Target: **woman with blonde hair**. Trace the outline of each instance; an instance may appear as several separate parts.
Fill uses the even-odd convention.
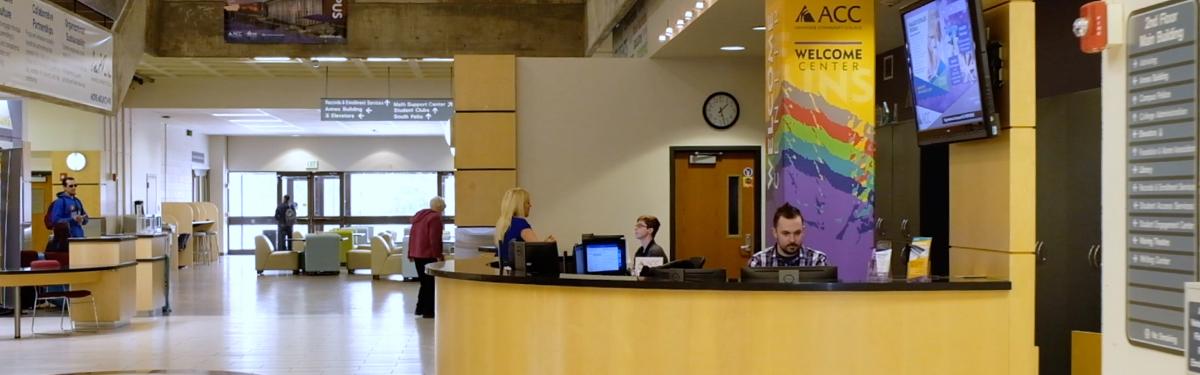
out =
[[[507,259],[509,252],[510,245],[513,241],[538,242],[539,238],[526,219],[532,207],[529,194],[525,189],[517,187],[506,191],[500,207],[500,215],[497,221],[494,238],[498,245],[498,256],[502,259]],[[545,242],[555,242],[555,238],[551,235],[544,239]]]

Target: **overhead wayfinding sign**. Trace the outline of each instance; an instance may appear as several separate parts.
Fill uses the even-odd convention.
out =
[[[113,38],[110,32],[45,1],[37,0],[2,0],[0,4],[0,85],[68,101],[108,111],[113,110]]]
[[[323,98],[321,105],[321,121],[405,121],[409,122],[444,121],[450,120],[454,111],[452,101],[448,99],[398,99],[376,98]]]
[[[1128,339],[1136,343],[1182,352],[1189,339],[1185,335],[1184,283],[1196,281],[1197,270],[1196,149],[1197,122],[1196,55],[1196,2],[1188,0],[1137,11],[1129,18],[1128,73],[1126,174],[1128,190],[1126,223],[1128,232],[1125,257],[1127,268],[1126,303],[1127,311],[1126,332]]]

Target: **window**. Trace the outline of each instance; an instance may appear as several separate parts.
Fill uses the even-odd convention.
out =
[[[444,198],[446,204],[446,208],[444,212],[444,216],[454,217],[455,213],[455,176],[453,172],[445,172],[440,174],[441,178],[441,192],[438,194]]]
[[[276,205],[277,182],[275,173],[241,172],[230,172],[229,179],[228,215],[232,217],[255,216],[264,216],[269,217],[273,216]]]
[[[422,209],[428,208],[429,200],[438,194],[437,188],[438,184],[437,173],[433,172],[419,172],[415,173],[353,173],[349,174],[350,182],[350,216],[410,216]]]

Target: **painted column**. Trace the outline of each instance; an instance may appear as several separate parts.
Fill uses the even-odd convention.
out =
[[[825,252],[844,280],[864,279],[874,239],[874,105],[875,39],[874,0],[766,0],[768,129],[766,142],[767,154],[767,205],[765,213],[768,244],[774,244],[772,219],[775,209],[787,202],[801,210],[806,222],[805,246]]]

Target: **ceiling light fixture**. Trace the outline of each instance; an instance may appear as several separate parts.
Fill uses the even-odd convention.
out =
[[[348,58],[344,57],[313,57],[309,59],[313,61],[324,62],[344,62],[348,61]]]
[[[455,58],[422,58],[421,61],[426,62],[453,62]]]
[[[753,27],[752,30],[757,31],[765,31],[766,29],[766,27],[764,26],[755,26],[757,27]]]
[[[667,36],[663,34],[661,34],[658,36],[658,40],[661,42],[665,42],[667,40]]]
[[[289,57],[254,57],[252,61],[259,62],[290,62],[294,60]]]
[[[215,113],[211,116],[220,117],[270,117],[271,115],[264,113]]]
[[[720,50],[725,51],[742,51],[746,49],[744,46],[736,45],[731,45],[729,46],[724,46],[720,47]]]
[[[694,12],[691,10],[687,10],[684,14],[684,19],[691,21],[694,17]]]
[[[706,5],[704,1],[697,1],[695,4],[695,9],[700,10],[704,9]]]
[[[682,19],[677,19],[676,24],[675,22],[676,27],[682,27],[685,25],[685,21]]]
[[[230,122],[242,124],[240,123],[281,123],[284,121],[276,118],[272,118],[270,119],[235,119],[229,120]]]
[[[674,33],[674,28],[670,27],[667,27],[665,31],[665,34],[668,36],[672,36]]]
[[[369,57],[365,59],[368,62],[402,62],[406,60],[403,58],[389,57]]]

